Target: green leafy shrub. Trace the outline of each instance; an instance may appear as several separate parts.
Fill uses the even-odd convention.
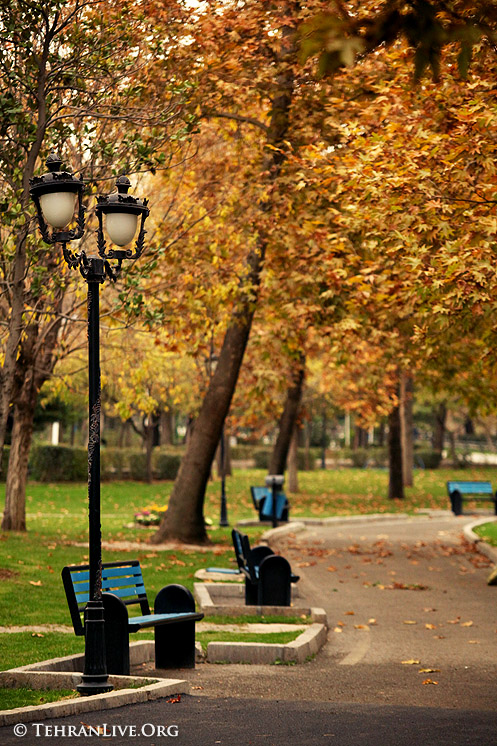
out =
[[[175,480],[181,463],[181,456],[178,454],[173,454],[160,451],[154,451],[153,458],[153,470],[155,478],[161,480]]]
[[[146,453],[141,451],[134,451],[129,453],[129,467],[131,479],[137,481],[147,481],[147,460]]]
[[[299,471],[314,470],[316,458],[319,458],[320,450],[316,448],[309,449],[307,460],[306,449],[299,448],[297,454],[297,468]],[[264,469],[268,469],[273,447],[268,447],[266,448],[258,448],[253,450],[253,456],[255,468]]]
[[[130,476],[130,468],[129,463],[130,453],[130,449],[109,448],[103,448],[101,451],[101,476],[103,480],[110,480],[115,479],[119,480],[128,479]]]
[[[381,467],[386,465],[388,461],[388,456],[386,448],[371,446],[372,447],[349,448],[345,448],[341,450],[340,454],[343,458],[350,459],[354,467],[360,468],[364,468],[368,466]]]
[[[87,450],[83,448],[77,448],[60,445],[36,445],[31,450],[29,462],[30,478],[36,481],[45,482],[86,481],[88,476],[88,465]]]
[[[415,466],[422,468],[431,469],[435,469],[439,468],[442,456],[440,452],[429,449],[424,450],[416,450],[414,458],[415,462]]]

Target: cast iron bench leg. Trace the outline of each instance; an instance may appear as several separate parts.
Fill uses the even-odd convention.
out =
[[[125,604],[114,594],[105,592],[102,595],[104,610],[105,628],[105,637],[107,672],[109,674],[113,674],[130,675],[129,641],[128,620],[128,613]]]
[[[457,515],[462,515],[462,496],[459,490],[455,490],[450,493],[451,506],[454,514]]]
[[[191,620],[155,626],[155,662],[156,668],[195,668],[195,621]],[[154,613],[158,614],[180,612],[195,612],[195,603],[192,595],[189,590],[181,586],[173,584],[160,590],[155,600]]]
[[[257,605],[258,601],[258,585],[251,582],[251,581],[247,576],[245,579],[245,605]]]

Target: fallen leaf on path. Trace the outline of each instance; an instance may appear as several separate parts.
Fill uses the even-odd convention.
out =
[[[338,627],[335,627],[333,631],[337,633],[342,633],[344,628],[336,626]]]
[[[473,626],[473,621],[469,621],[467,622],[461,623],[461,627],[469,627]]]
[[[480,644],[480,641],[478,640],[469,640],[468,643],[471,644]]]
[[[458,624],[460,621],[460,616],[453,620],[448,620],[447,623],[450,624]]]
[[[423,681],[423,685],[438,685],[438,682],[428,678]]]
[[[416,625],[417,623],[417,621],[411,620],[405,620],[404,619],[403,624],[410,625]]]
[[[329,566],[328,568],[327,566],[327,571],[332,572],[336,572],[337,568],[334,566]]]
[[[345,615],[355,615],[355,612],[353,611],[349,611],[345,612]]]
[[[371,625],[375,625],[377,624],[377,620],[375,618],[371,618],[368,620],[368,624]]]
[[[419,670],[419,673],[428,673],[439,672],[442,670],[435,668],[423,668]]]
[[[428,624],[425,624],[425,628],[431,630],[436,629],[436,625],[430,623],[426,623]]]
[[[405,665],[418,665],[420,664],[420,660],[418,659],[408,659],[410,660],[406,660],[402,661],[402,664]]]
[[[353,628],[360,630],[367,630],[369,629],[368,625],[358,624],[353,626],[355,627]]]

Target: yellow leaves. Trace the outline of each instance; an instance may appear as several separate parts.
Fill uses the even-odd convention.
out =
[[[424,686],[425,685],[438,685],[438,682],[433,680],[429,678],[427,678],[422,682]]]
[[[440,669],[436,668],[422,668],[420,669],[419,669],[418,673],[429,673],[440,672]]]
[[[401,660],[402,665],[419,665],[421,661],[418,659],[410,659],[402,661]]]
[[[31,581],[33,580],[29,581],[29,584],[36,587],[40,587],[44,585],[43,584],[41,580],[35,581]]]

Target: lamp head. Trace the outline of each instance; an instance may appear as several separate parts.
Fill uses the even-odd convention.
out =
[[[123,247],[132,242],[135,236],[138,224],[138,217],[142,217],[142,225],[149,213],[146,199],[142,200],[127,194],[131,183],[126,176],[120,176],[116,181],[117,193],[97,197],[97,205],[96,210],[100,224],[105,214],[105,227],[110,240],[119,247]]]
[[[30,178],[30,195],[37,205],[39,219],[43,219],[51,227],[56,230],[64,229],[74,218],[76,199],[80,201],[84,187],[84,182],[66,171],[61,171],[62,161],[56,153],[51,153],[45,162],[49,170],[46,174]]]

